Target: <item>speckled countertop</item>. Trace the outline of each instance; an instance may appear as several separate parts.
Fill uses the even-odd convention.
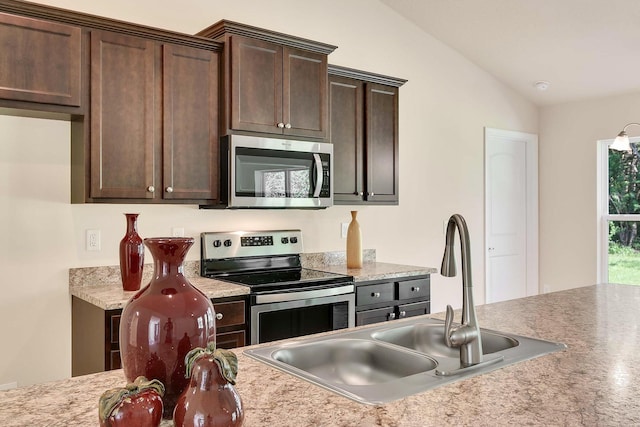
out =
[[[477,307],[479,324],[483,327],[561,342],[569,345],[566,350],[537,358],[380,406],[363,405],[337,395],[249,358],[238,349],[239,370],[237,388],[244,402],[245,426],[440,426],[444,425],[473,426],[537,425],[546,426],[617,426],[640,425],[640,333],[640,287],[620,285],[597,285]],[[4,427],[32,425],[45,426],[97,426],[97,399],[105,389],[123,385],[125,381],[121,370],[117,370],[13,390],[0,392],[0,425]]]
[[[375,250],[363,250],[363,267],[359,269],[352,269],[345,267],[345,251],[301,254],[302,267],[329,272],[353,276],[356,283],[377,280],[381,280],[393,277],[398,278],[431,274],[436,273],[438,269],[427,267],[422,267],[376,262],[375,257]],[[71,295],[88,302],[104,310],[121,309],[125,304],[137,291],[124,291],[122,287],[119,266],[104,266],[102,267],[74,268],[69,270],[69,289]],[[190,282],[211,299],[245,295],[250,292],[248,287],[219,280],[204,278],[199,275],[200,261],[187,261],[184,265],[184,273]],[[146,264],[143,271],[143,286],[150,281],[154,266]]]

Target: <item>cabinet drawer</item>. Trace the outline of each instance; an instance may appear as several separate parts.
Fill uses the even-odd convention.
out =
[[[384,302],[389,302],[394,300],[394,283],[392,282],[360,286],[356,288],[356,305],[359,306],[379,303]]]
[[[231,301],[233,302],[217,303],[213,303],[216,314],[216,327],[219,328],[245,324],[245,301]]]
[[[401,318],[411,317],[423,315],[430,313],[430,302],[417,302],[419,303],[403,304],[398,306],[398,317]]]
[[[243,347],[245,344],[245,331],[236,331],[234,332],[230,332],[218,334],[216,336],[216,347],[226,349],[233,349],[239,347]]]
[[[359,326],[383,322],[395,319],[395,307],[387,307],[383,308],[363,311],[356,313],[356,326]]]
[[[398,300],[404,300],[418,298],[429,298],[430,294],[429,278],[421,279],[410,280],[398,282],[398,294],[399,292]]]

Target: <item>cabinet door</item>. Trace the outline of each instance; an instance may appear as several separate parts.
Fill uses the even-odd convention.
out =
[[[282,122],[282,63],[283,51],[282,46],[270,42],[237,36],[231,36],[231,104],[230,108],[231,118],[231,125],[232,129],[271,133],[282,133],[282,129],[278,125],[285,126]]]
[[[167,199],[185,199],[218,200],[218,122],[217,118],[218,86],[218,55],[211,51],[181,46],[163,45],[163,179],[162,198]]]
[[[283,52],[283,115],[282,119],[285,125],[284,134],[325,139],[327,132],[328,105],[327,96],[327,55],[286,47]]]
[[[81,97],[81,29],[67,25],[0,13],[0,76],[0,98],[15,100],[71,106],[79,106]]]
[[[140,38],[98,31],[93,31],[91,38],[91,198],[137,198],[141,199],[154,197],[154,146],[155,142],[154,127],[154,90],[155,86],[154,57],[154,43]]]
[[[329,142],[333,143],[334,154],[334,201],[363,201],[364,156],[363,145],[363,83],[357,80],[338,76],[329,76],[329,83],[330,125],[329,132]]]
[[[367,181],[366,200],[372,202],[381,202],[392,204],[398,204],[398,88],[372,83],[366,85],[367,169]]]

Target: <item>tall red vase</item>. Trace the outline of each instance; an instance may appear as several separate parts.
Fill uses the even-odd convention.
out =
[[[157,379],[165,385],[164,406],[163,418],[171,418],[178,397],[189,383],[189,379],[185,377],[185,355],[195,347],[206,347],[209,342],[215,342],[215,313],[211,301],[201,292],[190,284],[183,274],[183,264],[185,256],[194,242],[194,238],[148,238],[143,240],[154,258],[154,274],[149,284],[133,296],[124,308],[120,323],[120,346],[121,358],[126,378],[130,381],[141,375],[151,379]]]
[[[142,278],[144,262],[144,247],[142,239],[138,234],[137,229],[137,218],[139,214],[126,213],[127,229],[126,234],[120,242],[119,250],[120,264],[120,268],[123,286],[124,291],[134,291],[140,289]]]

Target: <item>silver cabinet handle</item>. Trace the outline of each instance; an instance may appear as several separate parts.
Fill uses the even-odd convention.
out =
[[[292,125],[289,123],[287,123],[284,127],[287,129],[291,129]]]
[[[171,186],[167,186],[169,187],[166,187],[166,192],[171,193],[173,192],[173,188]]]
[[[372,192],[368,193],[368,196],[372,196],[376,195]]]
[[[284,123],[281,122],[277,124],[277,127],[281,129],[285,127]]]
[[[396,316],[395,312],[391,312],[393,313],[389,313],[388,317],[390,321],[391,320],[393,320],[397,317]]]
[[[359,192],[357,191],[353,193],[355,194],[353,195],[359,196],[363,196],[363,192]]]
[[[222,320],[223,318],[223,313],[219,312],[215,314],[217,315],[215,316],[217,320]]]
[[[147,191],[151,193],[153,193],[155,191],[155,187],[152,185],[151,185],[147,187]]]
[[[411,288],[412,292],[418,292],[420,291],[420,287],[413,287]]]
[[[374,298],[379,298],[381,296],[380,292],[374,292],[370,294],[372,295],[371,296]]]
[[[399,316],[401,318],[407,317],[406,316],[406,311],[402,310],[404,311],[400,311]]]

